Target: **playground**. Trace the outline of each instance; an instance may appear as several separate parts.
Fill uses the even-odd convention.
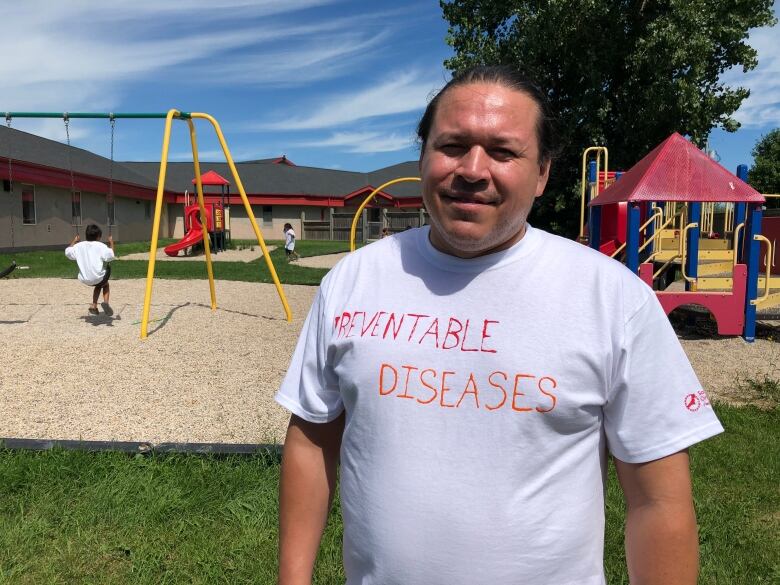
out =
[[[74,279],[14,279],[2,281],[3,353],[11,364],[0,383],[3,393],[0,436],[19,438],[77,439],[110,441],[263,443],[281,441],[288,416],[272,399],[283,376],[297,336],[315,292],[315,287],[287,286],[285,291],[295,317],[292,323],[285,322],[273,285],[242,282],[218,282],[219,306],[215,312],[210,309],[208,282],[161,280],[155,283],[148,340],[142,343],[137,337],[144,292],[144,280],[119,280],[114,283],[113,317],[87,315],[84,309],[84,286]]]
[[[217,281],[218,309],[211,311],[207,280],[156,280],[154,288],[149,337],[143,343],[137,338],[145,287],[142,279],[116,280],[113,289],[114,316],[90,316],[84,310],[85,287],[74,279],[6,279],[0,282],[2,293],[3,354],[9,365],[0,382],[4,398],[0,410],[0,437],[71,440],[253,444],[282,442],[289,414],[273,401],[316,289],[310,286],[285,285],[285,291],[294,319],[286,322],[273,284]],[[737,405],[757,400],[740,380],[780,379],[780,347],[771,328],[760,325],[756,342],[749,344],[739,337],[722,337],[689,327],[679,331],[681,342],[711,398]],[[323,256],[310,259],[321,264],[333,263],[339,256]]]

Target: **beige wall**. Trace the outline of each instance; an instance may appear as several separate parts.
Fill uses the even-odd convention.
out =
[[[253,205],[252,209],[256,220],[264,238],[278,240],[283,239],[283,227],[285,223],[290,223],[298,236],[302,234],[301,223],[301,213],[305,214],[306,219],[320,219],[320,209],[324,210],[324,216],[327,220],[327,208],[277,205],[272,205],[272,218],[270,222],[263,222],[262,205]],[[255,235],[245,209],[241,206],[232,205],[230,211],[230,219],[231,239],[255,239]]]
[[[77,226],[72,224],[71,194],[69,189],[45,186],[34,185],[36,216],[36,224],[22,224],[22,183],[14,182],[13,193],[3,192],[0,198],[0,248],[25,248],[66,246],[77,232],[84,239],[84,228],[91,223],[96,223],[103,231],[103,240],[108,237],[106,200],[105,195],[87,192],[81,193],[81,224]],[[115,240],[127,242],[149,240],[151,233],[151,219],[146,219],[146,206],[144,200],[138,200],[115,197],[115,213],[116,225],[110,229]],[[13,242],[10,234],[13,227]]]
[[[83,238],[85,226],[92,222],[100,226],[106,239],[108,235],[105,195],[83,192],[81,197],[82,221],[80,226],[72,226],[70,189],[41,186],[35,186],[35,195],[37,222],[31,225],[22,225],[21,184],[14,182],[13,197],[8,192],[0,192],[0,249],[12,247],[11,236],[11,218],[13,214],[13,247],[24,248],[51,246],[66,246],[76,232]],[[115,240],[120,242],[149,241],[151,235],[155,202],[117,197],[115,203],[116,226],[112,226],[111,232]],[[265,239],[282,240],[284,223],[291,223],[298,236],[302,236],[301,221],[302,214],[309,220],[328,219],[328,209],[317,207],[273,205],[271,221],[263,221],[263,205],[252,205],[253,213]],[[183,238],[183,206],[179,204],[163,205],[159,237]],[[255,235],[245,209],[239,204],[230,207],[230,218],[231,238],[238,239],[255,240]]]

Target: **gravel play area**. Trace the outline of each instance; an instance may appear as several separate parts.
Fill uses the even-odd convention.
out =
[[[0,281],[0,352],[6,364],[0,382],[0,437],[165,442],[265,443],[282,441],[289,415],[272,400],[287,366],[298,334],[315,293],[315,287],[284,286],[295,319],[288,324],[274,286],[269,284],[217,281],[217,311],[210,310],[207,280],[156,280],[153,291],[150,336],[144,341],[139,339],[145,280],[112,281],[113,316],[86,314],[91,290],[74,279],[8,279]],[[738,338],[710,338],[683,333],[683,344],[710,397],[737,403],[751,399],[737,381],[747,378],[780,377],[780,348],[768,333],[751,345]]]

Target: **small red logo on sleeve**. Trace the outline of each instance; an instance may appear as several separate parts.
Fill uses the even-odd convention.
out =
[[[692,393],[685,396],[684,403],[685,407],[691,412],[695,412],[699,410],[702,406],[709,406],[709,401],[704,391],[702,389],[696,393]]]
[[[685,398],[685,406],[688,410],[692,412],[696,412],[701,406],[701,402],[699,398],[696,394],[688,394]]]

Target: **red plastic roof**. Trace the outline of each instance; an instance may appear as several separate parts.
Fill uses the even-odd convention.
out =
[[[229,185],[229,181],[228,181],[220,175],[214,171],[211,170],[201,175],[202,185]],[[194,177],[192,180],[192,184],[196,184],[196,180]]]
[[[742,202],[765,202],[764,196],[711,159],[707,155],[678,133],[674,133],[654,149],[589,204],[602,205],[628,201]]]

